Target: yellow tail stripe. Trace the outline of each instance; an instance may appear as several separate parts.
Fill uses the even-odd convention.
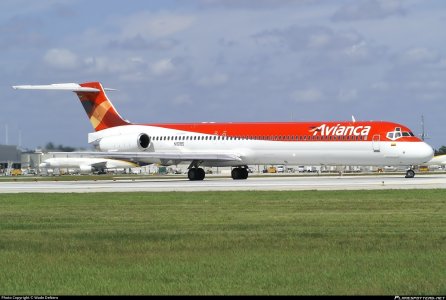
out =
[[[90,116],[90,121],[92,124],[95,129],[101,122],[105,115],[108,111],[110,109],[111,105],[109,101],[105,101],[96,107],[91,117]]]

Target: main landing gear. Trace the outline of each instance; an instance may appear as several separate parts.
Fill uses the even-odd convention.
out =
[[[204,169],[200,168],[199,168],[193,167],[195,168],[190,168],[188,172],[188,176],[189,180],[193,181],[202,180],[205,178],[205,173]]]
[[[203,168],[195,167],[191,167],[188,172],[188,176],[189,180],[194,181],[200,181],[204,179],[205,177],[205,172]],[[243,180],[248,178],[248,171],[247,167],[237,167],[231,170],[231,177],[235,180]]]
[[[248,172],[247,168],[237,167],[238,168],[234,168],[231,172],[231,176],[234,180],[247,179],[248,177]]]

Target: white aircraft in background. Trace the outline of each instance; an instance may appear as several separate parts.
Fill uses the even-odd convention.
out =
[[[432,165],[445,166],[446,164],[446,155],[437,155],[439,156],[435,156],[424,165]]]
[[[139,165],[135,163],[127,161],[113,159],[101,158],[77,157],[53,157],[45,160],[38,166],[41,168],[46,168],[44,169],[53,168],[51,169],[60,168],[58,169],[68,168],[80,170],[81,174],[91,173],[92,172],[105,173],[105,170],[110,169],[124,169],[138,167]],[[53,154],[57,154],[55,151]],[[66,154],[70,156],[70,153]]]
[[[59,90],[74,91],[79,98],[95,131],[88,134],[88,142],[96,146],[102,152],[88,152],[89,156],[96,157],[122,159],[167,165],[174,165],[184,162],[190,163],[188,174],[189,180],[203,180],[205,176],[202,166],[229,166],[234,167],[231,173],[232,179],[246,179],[248,175],[248,165],[283,165],[287,164],[302,165],[361,165],[365,166],[378,165],[410,166],[425,163],[433,157],[433,149],[413,134],[409,128],[397,123],[381,121],[298,122],[266,123],[200,123],[178,124],[134,124],[122,118],[107,97],[99,81],[79,84],[74,83],[43,85],[30,85],[14,86],[15,89]],[[410,167],[406,173],[406,177],[414,177],[416,172]]]

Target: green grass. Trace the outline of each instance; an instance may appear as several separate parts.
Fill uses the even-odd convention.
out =
[[[383,190],[374,191],[236,192],[157,193],[22,194],[0,194],[0,294],[106,295],[113,294],[193,294],[197,295],[282,294],[338,295],[355,294],[399,294],[446,294],[446,190]]]

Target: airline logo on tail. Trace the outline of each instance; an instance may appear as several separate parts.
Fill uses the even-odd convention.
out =
[[[92,92],[76,91],[76,95],[77,94],[88,116],[93,127],[97,131],[112,127],[130,124],[127,121],[123,120],[105,94],[101,84],[97,82],[90,82],[81,84],[82,87],[94,88],[98,90],[98,92]]]

